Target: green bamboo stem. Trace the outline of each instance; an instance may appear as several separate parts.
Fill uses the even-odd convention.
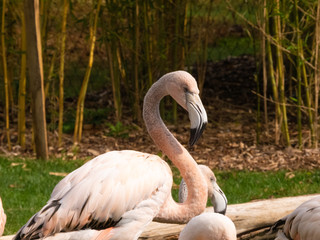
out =
[[[301,93],[301,63],[300,54],[303,50],[301,49],[302,45],[300,44],[301,42],[301,35],[299,27],[298,7],[298,0],[294,0],[295,23],[295,29],[297,36],[297,48],[298,46],[297,53],[298,51],[297,58],[296,67],[297,75],[298,93],[297,95],[298,99],[297,105],[298,103],[297,112],[297,116],[298,134],[298,145],[301,150],[302,146],[302,132],[301,113],[302,98]]]
[[[90,26],[90,50],[89,59],[85,75],[82,84],[77,104],[77,109],[75,125],[74,136],[74,144],[80,143],[82,135],[83,117],[84,105],[85,97],[91,72],[94,57],[94,53],[96,38],[96,33],[98,18],[100,10],[101,4],[101,0],[98,0],[97,5],[95,12],[94,21],[93,26]]]
[[[19,105],[18,112],[18,141],[22,149],[25,149],[26,140],[25,136],[26,128],[26,121],[25,114],[26,108],[25,104],[26,96],[26,28],[25,19],[23,11],[20,12],[21,24],[21,69],[19,83],[19,88],[18,107]]]
[[[275,39],[277,44],[275,45],[276,49],[276,54],[277,70],[279,78],[279,89],[281,106],[282,118],[282,130],[286,145],[290,147],[290,139],[288,125],[286,107],[285,86],[284,74],[283,65],[283,59],[281,43],[282,36],[281,29],[281,22],[279,12],[280,14],[280,0],[275,0],[275,11],[276,13],[274,17],[274,21]]]
[[[45,86],[45,96],[46,98],[49,97],[49,92],[50,84],[55,85],[51,83],[53,83],[53,77],[55,64],[56,54],[57,56],[57,51],[55,51],[52,57],[49,69],[48,74],[47,80]],[[54,93],[54,91],[51,92]]]
[[[9,120],[9,96],[8,77],[7,66],[5,38],[5,18],[6,6],[6,2],[7,1],[3,0],[2,9],[2,15],[1,32],[1,36],[2,54],[3,72],[5,92],[5,116],[6,122],[5,127],[6,131],[7,141],[9,151],[11,151],[10,129]]]
[[[269,63],[269,76],[272,88],[273,96],[275,104],[275,115],[276,113],[275,122],[275,144],[279,144],[280,135],[279,128],[279,119],[281,119],[282,113],[280,108],[278,92],[278,88],[276,82],[274,68],[273,58],[272,54],[271,43],[269,37],[265,40],[267,41],[266,45],[267,51],[267,55]],[[270,35],[269,22],[269,16],[267,11],[266,13],[266,30]]]
[[[147,69],[147,84],[148,88],[150,88],[153,82],[152,73],[151,60],[150,41],[150,31],[148,15],[149,12],[148,7],[148,1],[146,0],[144,2],[143,0],[144,16],[143,14],[144,20],[144,26],[145,34],[144,32],[145,42],[145,50]]]
[[[209,34],[208,34],[211,18],[212,9],[213,5],[213,0],[210,0],[206,15],[205,22],[204,27],[205,25],[204,35],[200,34],[199,35],[199,44],[200,42],[199,50],[199,54],[198,75],[199,88],[201,94],[202,92],[205,80],[205,76],[207,67],[208,51],[208,48]]]
[[[63,122],[64,102],[64,75],[65,55],[65,51],[66,31],[67,16],[68,12],[69,4],[68,0],[64,0],[63,10],[62,25],[61,31],[60,50],[60,58],[59,79],[59,114],[58,135],[58,146],[60,147],[62,143],[63,126]]]
[[[139,68],[140,60],[139,62],[140,42],[140,32],[139,11],[139,1],[137,0],[135,1],[134,18],[134,38],[133,36],[134,42],[133,40],[134,48],[134,84],[135,88],[134,93],[134,106],[135,112],[134,110],[134,115],[138,122],[142,122],[141,114],[140,99],[139,75]]]
[[[264,34],[262,32],[261,34],[261,45],[262,59],[263,79],[263,94],[264,114],[264,120],[267,132],[269,131],[268,120],[267,98],[267,88],[268,84],[267,73],[266,52],[266,38]],[[267,10],[266,5],[267,4],[266,0],[263,0],[263,10],[261,20],[262,18],[262,28],[266,33],[266,14]]]

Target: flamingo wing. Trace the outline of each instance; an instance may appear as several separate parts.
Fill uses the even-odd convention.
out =
[[[85,164],[68,175],[56,185],[47,204],[26,223],[17,234],[15,239],[33,239],[48,236],[60,232],[65,232],[86,229],[102,230],[111,227],[120,227],[126,224],[126,228],[129,232],[130,226],[141,232],[143,227],[150,222],[157,213],[163,203],[170,193],[172,182],[172,174],[170,168],[162,159],[157,156],[134,151],[113,151],[99,156]]]
[[[284,222],[283,229],[278,232],[276,240],[289,239],[301,239],[315,240],[319,239],[320,233],[320,227],[319,229],[320,221],[320,197],[317,197],[303,203],[298,207],[291,213],[282,219],[277,222],[279,223]]]
[[[4,231],[4,229],[6,222],[6,214],[5,214],[3,209],[1,197],[0,200],[0,235],[1,237]]]

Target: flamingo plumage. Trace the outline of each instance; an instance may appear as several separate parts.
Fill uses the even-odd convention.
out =
[[[236,240],[236,229],[234,224],[231,219],[223,215],[226,213],[227,205],[227,199],[225,195],[217,183],[216,177],[212,171],[208,166],[202,165],[198,165],[198,166],[205,178],[208,188],[208,196],[213,206],[214,212],[206,212],[199,215],[191,219],[182,231],[179,236],[179,240]],[[179,201],[183,202],[187,199],[188,191],[187,186],[183,179],[182,180],[179,187]]]
[[[208,193],[208,197],[210,200],[213,206],[214,212],[222,214],[226,214],[227,204],[227,199],[224,193],[221,189],[217,183],[217,180],[214,173],[213,172],[209,167],[205,165],[199,164],[198,166],[200,169],[206,181],[207,185]],[[185,181],[182,178],[179,188],[179,202],[183,203],[187,198],[188,192],[187,186]]]
[[[199,96],[199,90],[195,79],[188,73],[184,71],[177,71],[166,74],[153,84],[144,98],[143,117],[149,134],[155,143],[180,171],[188,187],[188,196],[186,201],[181,204],[175,202],[171,196],[172,181],[172,173],[168,164],[156,155],[129,150],[121,151],[113,151],[100,155],[69,174],[56,185],[47,204],[37,213],[19,230],[13,239],[36,239],[50,236],[60,232],[78,231],[84,229],[93,229],[101,231],[92,231],[88,239],[119,239],[128,240],[137,239],[145,227],[154,219],[161,222],[185,223],[195,216],[202,213],[206,206],[208,190],[203,176],[195,161],[189,153],[167,129],[160,116],[159,105],[162,98],[167,95],[172,96],[182,107],[188,111],[191,125],[190,145],[196,144],[207,122],[207,115]]]
[[[181,232],[179,236],[179,240],[237,240],[237,235],[235,226],[231,219],[224,215],[218,213],[212,212],[205,212],[191,219],[185,227]]]
[[[6,222],[6,220],[7,218],[3,208],[1,197],[0,198],[0,236],[2,236],[2,234],[3,234]]]
[[[305,202],[300,205],[291,213],[279,220],[272,228],[276,229],[280,228],[275,239],[276,240],[318,240],[320,237],[320,197],[315,197]]]

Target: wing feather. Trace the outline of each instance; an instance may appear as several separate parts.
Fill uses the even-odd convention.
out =
[[[38,213],[33,216],[25,226],[21,228],[17,235],[16,239],[23,239],[24,236],[41,237],[50,235],[57,232],[78,230],[87,228],[98,229],[115,226],[120,221],[123,214],[135,208],[135,206],[151,197],[154,192],[163,185],[172,185],[172,174],[170,168],[162,159],[157,156],[134,151],[129,151],[113,151],[99,156],[72,172],[59,182],[54,189],[48,202]]]
[[[282,219],[280,220],[285,222],[282,230],[280,230],[277,236],[277,239],[294,239],[300,236],[300,239],[316,240],[319,239],[320,233],[320,227],[319,229],[320,221],[320,197],[316,197],[305,202],[298,207],[291,213]],[[287,238],[282,237],[285,235]]]

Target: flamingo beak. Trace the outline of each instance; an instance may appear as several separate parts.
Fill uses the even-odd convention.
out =
[[[211,202],[214,208],[214,212],[219,213],[225,215],[227,207],[227,199],[224,193],[220,188],[216,182],[214,181],[212,182],[213,188],[213,193],[211,197]]]
[[[200,98],[198,94],[190,93],[191,92],[186,92],[187,104],[187,109],[189,113],[189,117],[191,125],[189,144],[190,147],[194,145],[199,139],[202,134],[204,129],[207,124],[207,115]]]

